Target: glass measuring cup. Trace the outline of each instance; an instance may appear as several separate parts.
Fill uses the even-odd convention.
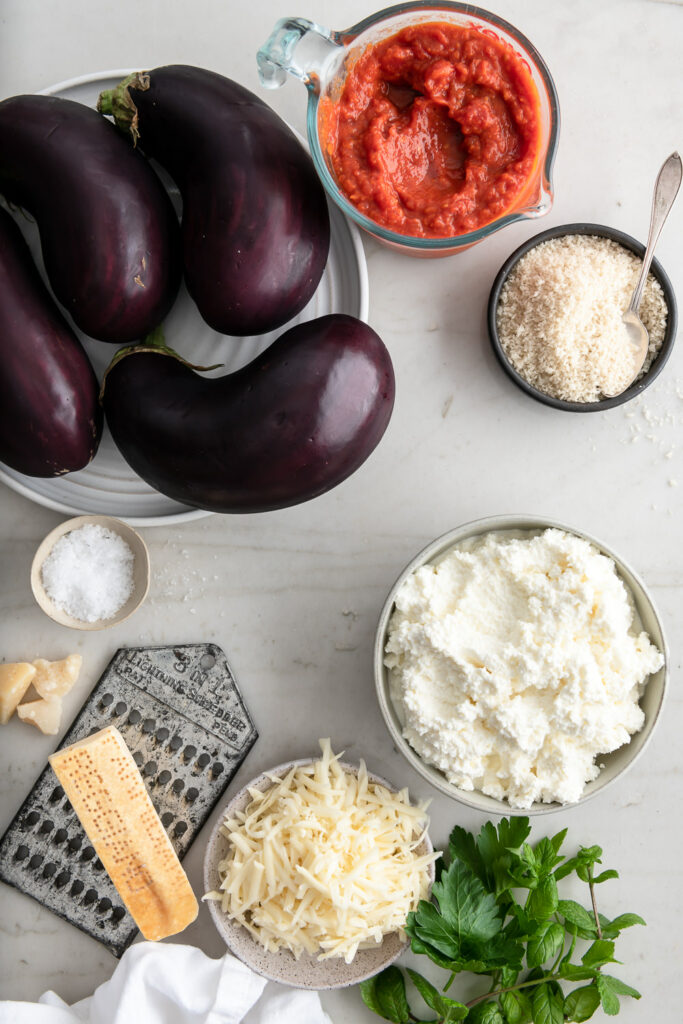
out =
[[[328,194],[347,216],[375,238],[396,249],[417,256],[444,256],[466,249],[508,224],[541,216],[550,210],[553,198],[551,173],[559,137],[559,103],[553,80],[541,56],[529,40],[503,19],[467,3],[415,1],[385,9],[346,30],[333,31],[304,18],[285,18],[278,22],[268,40],[258,51],[257,59],[261,84],[270,89],[282,87],[289,73],[304,82],[308,90],[307,131],[311,154],[318,174]],[[513,207],[500,217],[471,232],[451,237],[426,238],[397,233],[375,222],[359,211],[340,190],[320,133],[320,104],[323,99],[333,102],[341,94],[347,70],[367,47],[407,26],[430,21],[445,21],[477,28],[509,43],[528,66],[539,96],[541,127],[540,147],[534,169]]]

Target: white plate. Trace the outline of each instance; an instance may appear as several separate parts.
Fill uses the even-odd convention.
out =
[[[328,203],[331,223],[331,245],[327,265],[316,293],[303,311],[286,325],[273,332],[259,336],[232,338],[217,333],[203,321],[183,284],[176,303],[163,325],[167,343],[192,362],[202,365],[223,364],[214,376],[234,371],[247,364],[290,326],[331,313],[345,313],[366,321],[368,314],[368,283],[366,262],[358,231],[333,204]],[[105,514],[120,518],[132,525],[149,526],[174,524],[191,521],[212,514],[203,510],[193,509],[157,492],[136,475],[119,453],[105,425],[102,441],[94,461],[83,470],[56,478],[30,477],[0,465],[0,479],[13,489],[41,505],[69,514]],[[84,76],[60,83],[41,91],[94,106],[101,90],[114,87],[130,70],[123,69]],[[116,350],[115,346],[90,339],[75,329],[100,377]],[[43,271],[38,232],[34,223],[22,221],[21,226],[39,268]],[[166,178],[172,198],[178,199],[177,192]]]

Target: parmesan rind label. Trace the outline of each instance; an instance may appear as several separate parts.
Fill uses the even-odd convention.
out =
[[[345,770],[332,752],[329,740],[321,740],[322,756],[318,761],[292,768],[284,777],[271,776],[272,786],[263,791],[252,788],[247,809],[224,821],[222,831],[230,843],[229,855],[219,864],[220,890],[204,897],[220,900],[223,911],[245,928],[267,951],[290,950],[297,959],[305,952],[320,958],[343,957],[348,964],[359,950],[379,944],[388,932],[402,932],[408,913],[428,895],[432,863],[439,854],[425,853],[426,805],[411,806],[406,789],[396,793],[370,780],[363,761],[356,775]]]

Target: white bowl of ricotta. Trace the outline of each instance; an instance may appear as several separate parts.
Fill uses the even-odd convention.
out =
[[[424,778],[446,795],[488,814],[543,814],[582,802],[597,794],[627,770],[645,750],[661,711],[667,680],[668,654],[660,618],[643,581],[622,558],[592,536],[557,522],[526,515],[509,515],[470,522],[433,541],[412,560],[391,589],[378,622],[374,655],[376,690],[384,720],[399,750]]]

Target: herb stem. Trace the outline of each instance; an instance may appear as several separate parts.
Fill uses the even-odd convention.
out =
[[[594,916],[596,924],[596,928],[598,939],[602,940],[602,932],[597,907],[594,889],[592,866],[588,873],[588,882]]]
[[[502,994],[531,986],[536,986],[546,982],[559,980],[559,975],[550,973],[540,978],[525,981],[508,987],[501,988],[495,991],[490,991],[464,1004],[470,1008],[492,997],[497,997]]]

